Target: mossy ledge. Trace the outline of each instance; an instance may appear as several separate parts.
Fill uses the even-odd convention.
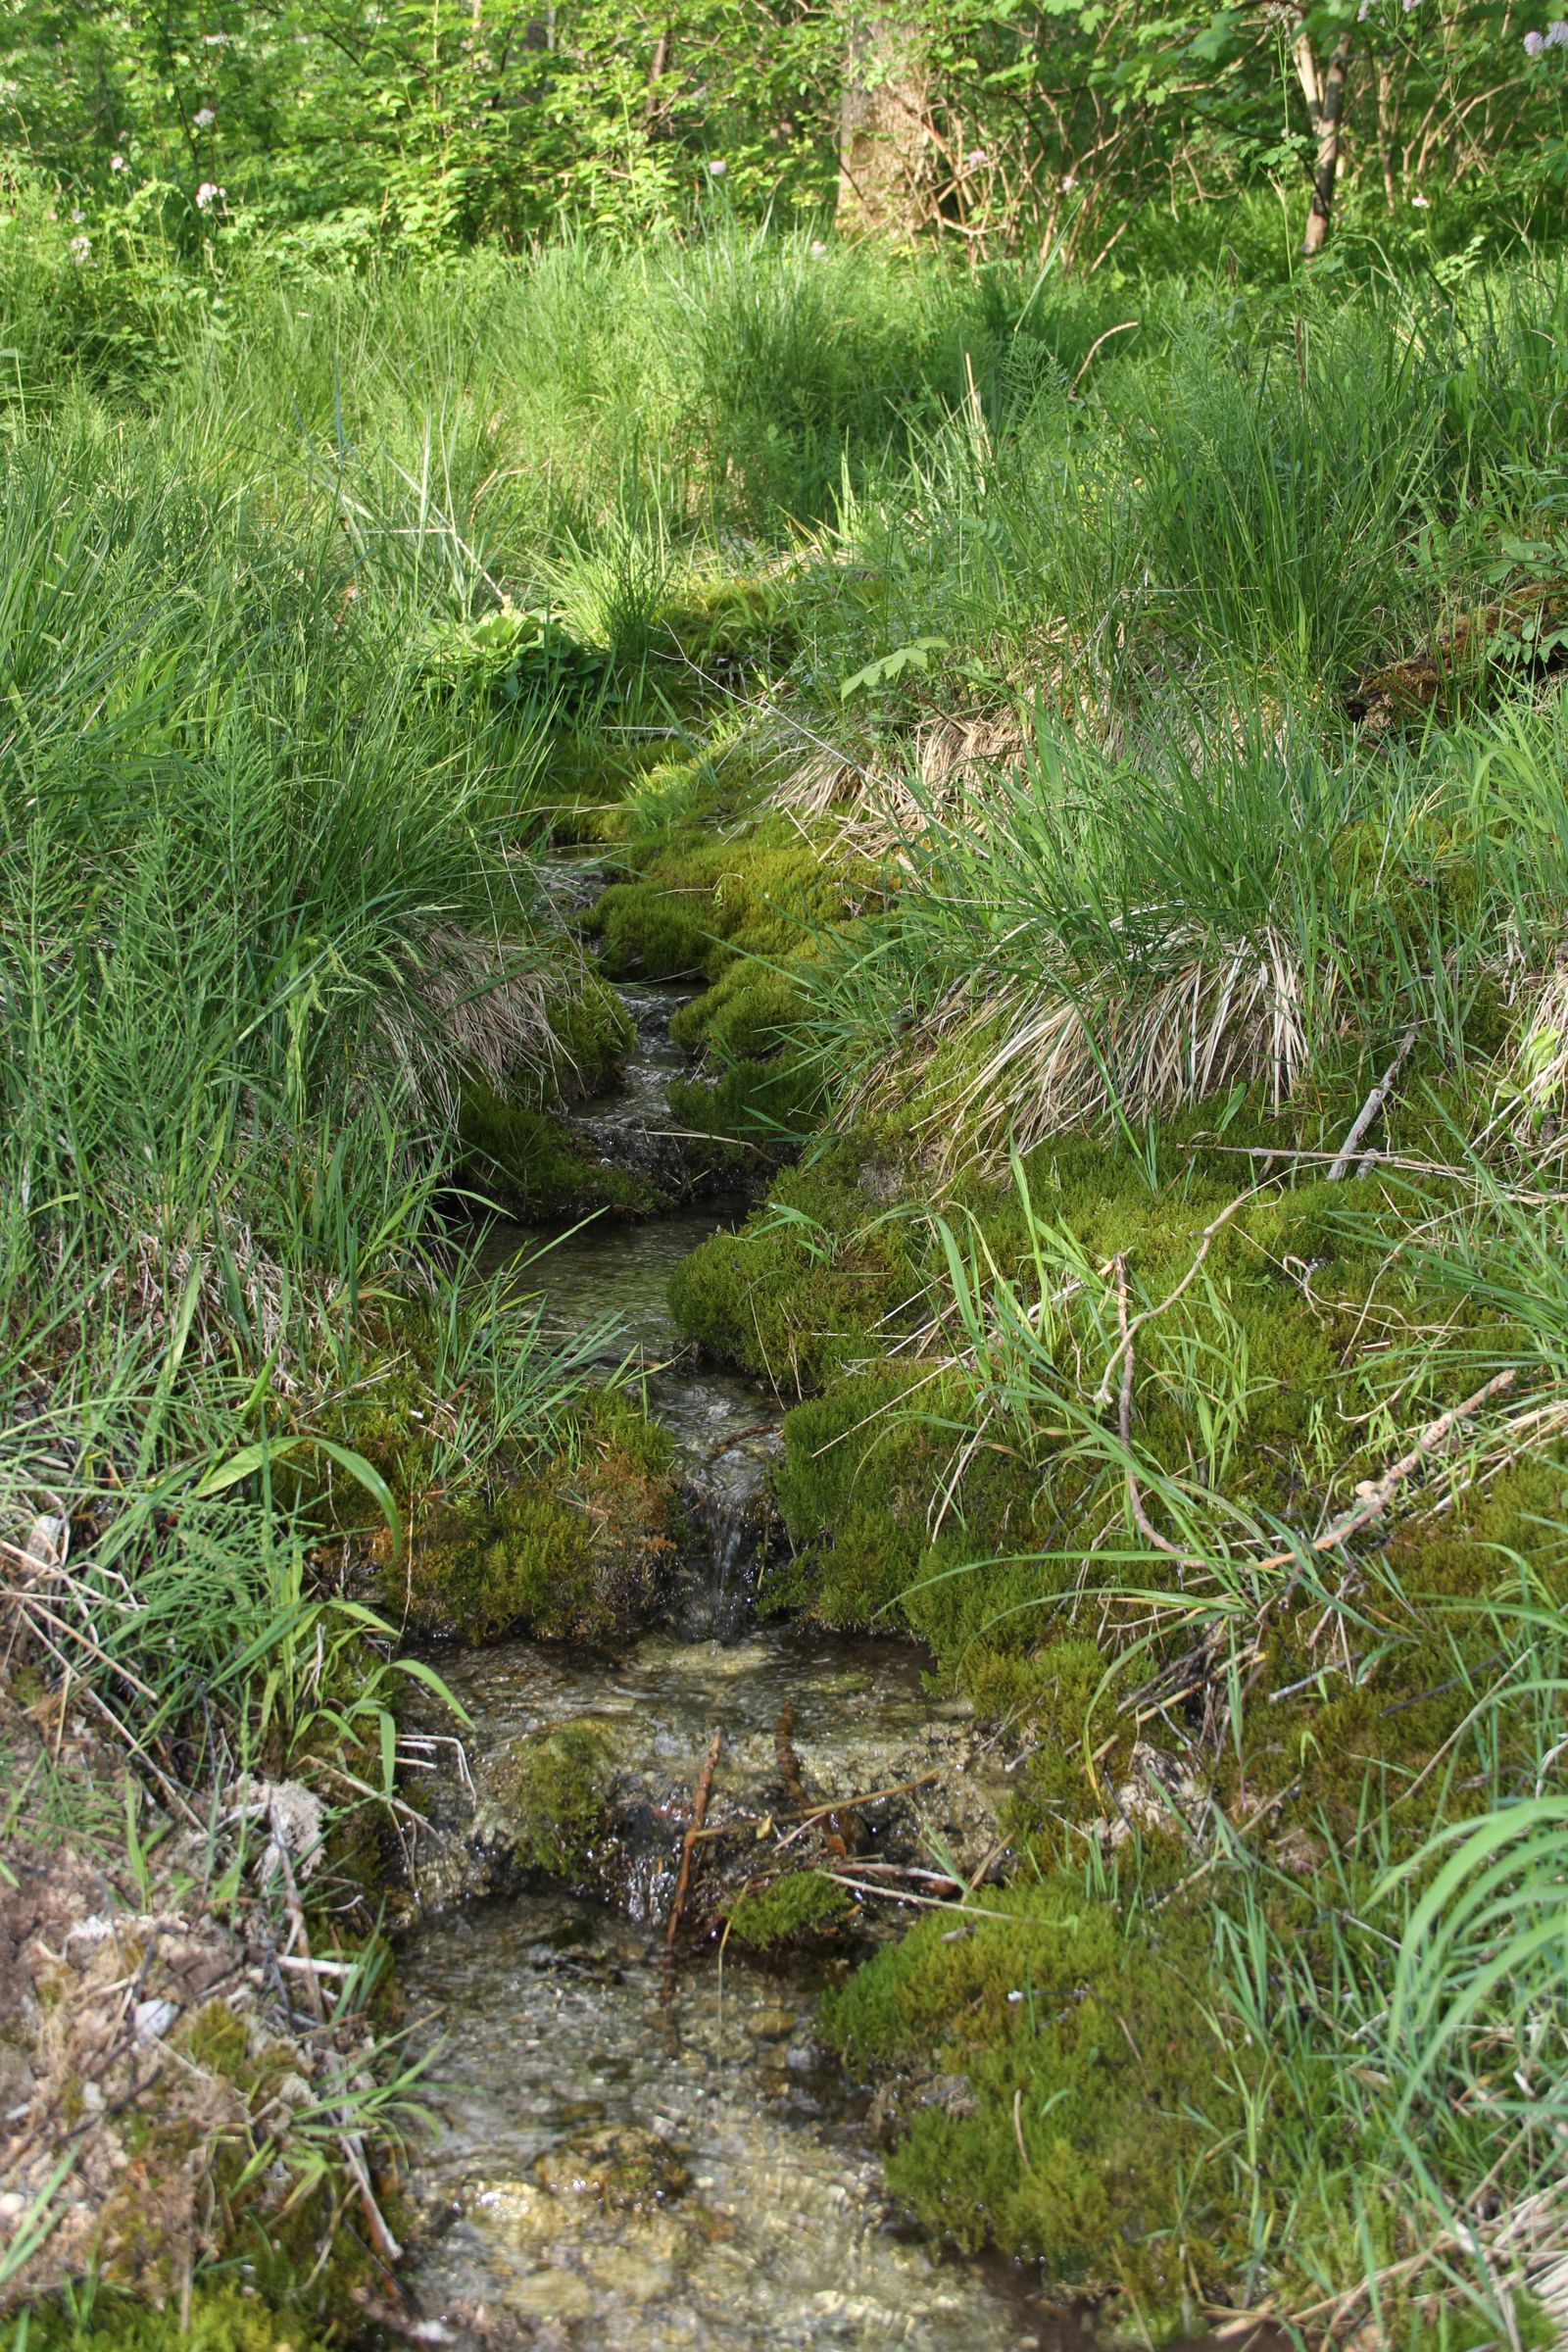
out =
[[[913,1631],[1013,1752],[1005,1870],[963,1913],[939,1913],[875,1954],[826,2005],[824,2027],[849,2063],[879,2082],[891,2187],[935,2234],[1034,2259],[1060,2289],[1101,2299],[1105,2323],[1157,2341],[1193,2331],[1249,2260],[1240,2176],[1200,2164],[1261,2096],[1227,1944],[1232,1888],[1195,1860],[1194,1809],[1264,1839],[1243,1893],[1282,1943],[1336,1966],[1317,1873],[1340,1852],[1337,1902],[1369,1903],[1374,1874],[1354,1858],[1376,1820],[1385,1854],[1409,1853],[1458,1796],[1432,1770],[1466,1736],[1522,1559],[1539,1605],[1562,1605],[1568,1571],[1542,1556],[1538,1529],[1560,1514],[1566,1466],[1559,1439],[1380,1529],[1363,1573],[1381,1648],[1376,1676],[1312,1675],[1323,1592],[1275,1600],[1246,1653],[1246,1737],[1204,1752],[1200,1780],[1169,1797],[1200,1728],[1205,1677],[1225,1675],[1223,1627],[1196,1650],[1179,1566],[1139,1541],[1120,1464],[1047,1401],[1010,1405],[976,1385],[973,1330],[954,1305],[957,1281],[1046,1285],[1031,1256],[1046,1226],[1070,1266],[1128,1268],[1155,1303],[1201,1266],[1164,1328],[1156,1315],[1134,1379],[1138,1460],[1182,1476],[1198,1458],[1267,1526],[1289,1527],[1378,1477],[1393,1448],[1378,1412],[1383,1367],[1363,1347],[1369,1317],[1409,1328],[1442,1311],[1453,1352],[1445,1403],[1520,1347],[1520,1334],[1487,1298],[1433,1299],[1430,1273],[1396,1251],[1408,1206],[1393,1186],[1329,1184],[1309,1156],[1349,1124],[1365,1072],[1280,1115],[1233,1102],[1223,1149],[1201,1105],[1146,1142],[1064,1135],[1004,1172],[975,1168],[937,1188],[919,1150],[922,1102],[818,1146],[780,1175],[741,1230],[710,1240],[678,1269],[670,1298],[691,1339],[771,1383],[788,1405],[776,1494],[793,1548],[770,1568],[762,1603],[835,1627]],[[1223,1348],[1237,1374],[1230,1430],[1200,1423],[1182,1350]],[[1448,1110],[1438,1088],[1397,1129],[1405,1152],[1434,1153]],[[1236,1152],[1282,1150],[1282,1175],[1239,1200]],[[1172,1717],[1125,1701],[1188,1657]],[[1091,1390],[1094,1336],[1068,1326],[1061,1347]],[[1270,2194],[1298,2194],[1288,2159]]]
[[[602,1392],[581,1403],[553,1452],[466,1496],[446,1499],[426,1487],[416,1493],[405,1556],[396,1561],[384,1540],[377,1543],[380,1604],[411,1630],[481,1642],[510,1633],[551,1641],[606,1642],[654,1620],[687,1536],[670,1438],[629,1396]],[[409,1475],[408,1450],[422,1451],[421,1432],[389,1416],[389,1426],[360,1430],[360,1441],[376,1463]]]
[[[809,1942],[842,1929],[856,1909],[852,1892],[820,1870],[788,1870],[767,1884],[744,1889],[726,1916],[726,1936],[750,1952],[764,1953]]]

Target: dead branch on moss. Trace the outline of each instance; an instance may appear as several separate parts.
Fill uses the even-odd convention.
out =
[[[1244,1206],[1271,1186],[1274,1179],[1266,1177],[1232,1200],[1203,1230],[1194,1256],[1182,1278],[1166,1296],[1132,1318],[1120,1332],[1117,1345],[1108,1358],[1095,1400],[1102,1406],[1109,1401],[1120,1359],[1125,1352],[1133,1347],[1140,1332],[1150,1322],[1168,1310],[1186,1293],[1201,1268],[1213,1243],[1230,1219]]]

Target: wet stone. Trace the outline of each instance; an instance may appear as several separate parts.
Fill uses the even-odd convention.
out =
[[[793,2037],[800,2022],[794,2009],[778,2006],[764,2008],[749,2014],[746,2020],[747,2031],[756,2039],[762,2042],[786,2041]]]
[[[595,2287],[625,2302],[640,2306],[669,2293],[675,2285],[675,2273],[669,2265],[643,2258],[630,2246],[610,2246],[592,2251],[585,2259]]]
[[[520,2250],[550,2245],[560,2230],[561,2221],[557,2206],[547,2191],[526,2180],[475,2181],[466,2202],[469,2215],[488,2234],[501,2238]]]
[[[683,2196],[690,2181],[688,2169],[671,2148],[652,2132],[628,2126],[570,2135],[541,2155],[533,2169],[539,2184],[556,2196],[574,2195],[595,2197],[607,2210],[642,2214],[662,2203]]]
[[[596,2296],[589,2282],[571,2271],[550,2267],[511,2280],[501,2296],[506,2307],[519,2317],[572,2321],[586,2317],[595,2308]]]

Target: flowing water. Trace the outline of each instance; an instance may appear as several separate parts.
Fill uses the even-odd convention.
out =
[[[774,1765],[774,1728],[788,1699],[807,1784],[829,1793],[873,1788],[892,1758],[905,1773],[935,1743],[966,1769],[965,1708],[930,1696],[914,1649],[757,1623],[750,1589],[780,1408],[753,1384],[683,1361],[663,1292],[674,1264],[740,1204],[710,1201],[637,1227],[602,1221],[561,1242],[536,1267],[554,1314],[580,1327],[613,1309],[622,1324],[613,1351],[639,1350],[650,1371],[650,1400],[677,1441],[689,1505],[705,1541],[669,1627],[612,1659],[517,1642],[439,1660],[474,1721],[466,1741],[481,1795],[486,1760],[520,1733],[586,1721],[614,1744],[621,1784],[644,1791],[613,1906],[560,1892],[514,1892],[435,1906],[405,1935],[400,1976],[416,2015],[438,2020],[444,2035],[430,2097],[443,2129],[413,2181],[423,2230],[412,2281],[421,2313],[456,2345],[536,2344],[591,2352],[906,2346],[912,2352],[1012,2352],[1088,2343],[1074,2320],[1034,2308],[1011,2268],[942,2260],[901,2230],[883,2195],[863,2104],[812,2033],[816,1997],[840,1959],[764,1968],[708,1948],[665,1970],[662,1936],[687,1805],[711,1731],[723,1733],[721,1779],[730,1801],[760,1801]],[[627,991],[640,1041],[623,1084],[575,1122],[609,1156],[633,1161],[664,1141],[667,1081],[682,1061],[667,1033],[675,991]],[[449,1776],[432,1796],[433,1820],[473,1812],[469,1793]],[[514,1230],[495,1236],[496,1251],[516,1255],[540,1239]]]
[[[676,1266],[699,1244],[745,1213],[742,1200],[720,1198],[633,1226],[603,1218],[554,1239],[532,1269],[556,1318],[580,1329],[613,1312],[613,1337],[606,1347],[607,1364],[631,1354],[645,1362],[648,1402],[677,1444],[689,1507],[707,1539],[709,1553],[691,1596],[695,1614],[688,1629],[723,1637],[739,1633],[751,1620],[750,1594],[743,1583],[749,1539],[756,1537],[768,1470],[778,1453],[781,1406],[745,1377],[683,1360],[680,1336],[666,1301],[667,1283]],[[490,1238],[490,1261],[530,1257],[542,1239],[524,1228],[501,1225]]]

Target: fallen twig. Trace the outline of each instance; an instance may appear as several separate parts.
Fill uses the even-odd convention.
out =
[[[1147,1323],[1163,1313],[1183,1296],[1200,1271],[1214,1240],[1237,1211],[1277,1181],[1267,1176],[1233,1199],[1204,1229],[1195,1255],[1181,1279],[1163,1298],[1144,1309],[1121,1331],[1116,1348],[1112,1350],[1097,1393],[1096,1401],[1102,1406],[1109,1402],[1120,1359],[1133,1345],[1138,1334]]]
[[[902,1903],[911,1903],[924,1907],[952,1909],[962,1913],[965,1919],[983,1919],[1003,1922],[1010,1926],[1049,1925],[1044,1921],[1030,1922],[1026,1915],[1003,1912],[978,1906],[967,1900],[937,1897],[917,1893],[908,1888],[895,1889],[862,1881],[839,1871],[825,1870],[823,1876],[852,1890]]]
[[[780,1842],[787,1843],[803,1834],[815,1822],[824,1818],[844,1819],[871,1804],[908,1793],[941,1778],[940,1769],[934,1768],[905,1783],[843,1799],[831,1800],[809,1805]]]
[[[786,1698],[775,1729],[775,1756],[780,1778],[792,1802],[804,1811],[808,1808],[809,1802],[802,1779],[799,1758],[793,1742],[793,1730],[796,1708],[794,1696]]]
[[[1356,1502],[1310,1543],[1309,1550],[1319,1553],[1332,1550],[1384,1512],[1401,1486],[1429,1455],[1442,1446],[1460,1423],[1474,1415],[1484,1404],[1512,1386],[1517,1376],[1516,1367],[1506,1367],[1466,1398],[1424,1427],[1415,1444],[1375,1482],[1365,1482],[1358,1491]],[[1289,1565],[1298,1555],[1293,1549],[1270,1554],[1257,1564],[1260,1571]]]
[[[775,1754],[781,1780],[793,1803],[808,1815],[811,1808],[802,1778],[800,1762],[792,1738],[796,1708],[794,1697],[790,1695],[781,1711],[775,1733]],[[827,1816],[826,1840],[830,1851],[838,1858],[847,1859],[850,1849],[840,1817],[843,1809],[836,1805]]]
[[[1368,1095],[1328,1173],[1328,1181],[1342,1180],[1349,1174],[1363,1139],[1388,1101],[1399,1073],[1419,1035],[1420,1021],[1415,1021],[1405,1032],[1387,1069]],[[1357,1172],[1370,1172],[1365,1167]]]

